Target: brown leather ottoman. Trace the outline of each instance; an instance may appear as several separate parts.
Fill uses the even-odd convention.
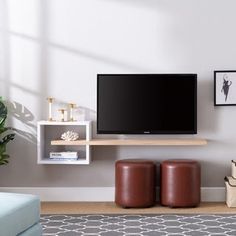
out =
[[[149,207],[155,204],[156,200],[155,180],[156,178],[156,166],[154,162],[146,160],[128,159],[124,160],[120,160],[116,162],[115,169],[115,203],[123,207]]]
[[[200,183],[201,185],[200,165],[197,161],[191,160],[166,160],[161,163],[161,204],[172,207],[193,207],[197,206],[200,202]]]

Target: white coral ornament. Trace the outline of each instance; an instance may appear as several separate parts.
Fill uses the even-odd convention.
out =
[[[61,135],[61,139],[67,141],[74,141],[78,139],[79,138],[79,134],[73,131],[68,131],[66,132]]]

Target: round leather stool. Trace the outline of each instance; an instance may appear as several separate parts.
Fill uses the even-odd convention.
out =
[[[124,160],[120,160],[116,162],[115,169],[115,203],[123,207],[148,207],[154,205],[156,200],[155,188],[156,170],[156,166],[153,161],[132,159],[128,159]]]
[[[191,160],[166,160],[161,163],[161,204],[172,207],[193,207],[197,206],[200,202],[200,186],[201,182],[200,171],[200,165],[197,161]]]

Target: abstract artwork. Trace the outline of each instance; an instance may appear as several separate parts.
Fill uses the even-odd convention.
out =
[[[215,106],[227,106],[236,105],[236,71],[214,71],[214,89],[215,87],[214,96],[214,102]]]

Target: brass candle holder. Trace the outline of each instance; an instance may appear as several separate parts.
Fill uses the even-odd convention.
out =
[[[53,121],[52,114],[52,104],[54,100],[54,98],[53,97],[49,97],[47,98],[48,104],[48,119],[49,121]]]
[[[65,113],[66,109],[62,108],[62,109],[57,110],[61,112],[61,121],[64,122],[65,120]]]
[[[76,121],[74,118],[74,109],[76,106],[77,105],[73,103],[69,103],[70,115],[70,116],[69,120],[72,121]]]

